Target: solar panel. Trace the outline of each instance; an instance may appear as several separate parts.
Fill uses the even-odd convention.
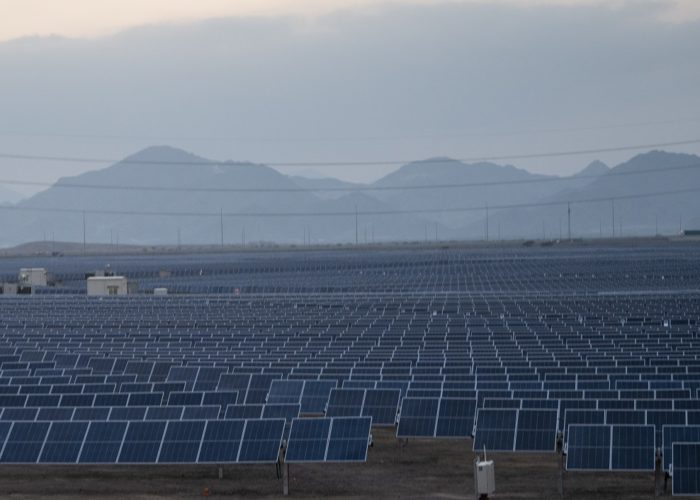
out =
[[[643,471],[641,470],[653,471],[655,467],[655,430],[654,426],[633,425],[627,426],[612,426],[612,445],[611,470],[628,471]]]
[[[196,463],[206,423],[207,422],[199,420],[200,421],[168,421],[167,425],[158,456],[157,463]]]
[[[396,434],[398,438],[419,437],[434,437],[437,420],[439,404],[440,399],[432,398],[428,399],[420,398],[404,398],[401,404],[401,407],[398,426]]]
[[[473,449],[476,451],[485,449],[489,451],[513,451],[515,446],[516,428],[517,424],[518,410],[478,409],[474,433]]]
[[[78,462],[81,463],[116,463],[126,430],[127,426],[127,422],[100,422],[96,421],[90,423]]]
[[[514,451],[539,451],[544,452],[551,451],[555,451],[556,445],[557,419],[557,410],[519,410],[517,418],[517,427]]]
[[[214,420],[219,418],[220,414],[220,406],[212,405],[206,406],[185,406],[183,409],[182,420]]]
[[[281,444],[286,423],[284,419],[268,419],[264,420],[247,420],[238,458],[238,463],[274,463],[278,461]]]
[[[129,421],[127,429],[117,463],[156,463],[160,447],[167,423],[163,421]]]
[[[72,464],[77,463],[80,452],[87,433],[88,426],[88,422],[52,422],[42,450],[39,459],[39,463],[51,463]]]
[[[373,426],[391,426],[395,425],[399,402],[400,394],[400,390],[396,389],[367,389],[365,395],[364,402],[361,415],[371,417]]]
[[[4,447],[0,456],[0,462],[7,463],[36,463],[38,459],[50,425],[48,422],[14,422],[8,436]]]
[[[290,463],[297,462],[323,462],[325,459],[331,424],[331,418],[305,419],[297,418],[293,420],[290,433],[285,456],[285,461]]]
[[[335,388],[331,391],[326,412],[326,417],[355,416],[361,416],[366,391],[363,389],[341,389]]]
[[[672,444],[672,494],[675,496],[683,496],[700,495],[700,443],[679,443],[677,442]]]
[[[372,422],[371,417],[339,417],[332,420],[325,461],[332,462],[365,462],[367,457],[367,453]]]
[[[304,386],[304,380],[273,380],[271,383],[268,395],[266,400],[266,404],[296,404],[300,403],[301,398]]]
[[[235,463],[238,459],[238,455],[246,421],[244,420],[226,420],[216,421],[210,420],[207,423],[198,458],[198,463]]]
[[[226,410],[225,417],[227,419],[257,419],[261,418],[264,406],[263,405],[243,404],[238,405],[228,405]]]
[[[322,414],[325,410],[330,396],[331,390],[335,388],[337,384],[335,380],[307,380],[304,385],[301,401],[301,413],[306,414]]]
[[[611,427],[606,425],[585,425],[573,424],[568,426],[566,449],[566,466],[567,470],[610,470],[611,454],[612,438]]]
[[[664,470],[669,471],[672,460],[672,444],[676,442],[693,442],[700,443],[700,425],[677,426],[675,425],[665,425],[663,428],[663,450]]]
[[[441,398],[440,403],[437,422],[435,433],[436,437],[464,438],[471,437],[473,430],[477,403],[476,399]]]

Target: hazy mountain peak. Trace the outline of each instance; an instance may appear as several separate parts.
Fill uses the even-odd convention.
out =
[[[575,176],[594,176],[603,175],[607,174],[610,170],[609,166],[603,162],[598,160],[595,160],[592,162],[582,170],[575,174]]]
[[[185,163],[190,162],[201,163],[210,161],[182,149],[166,145],[155,145],[143,149],[125,158],[123,162],[162,162]]]

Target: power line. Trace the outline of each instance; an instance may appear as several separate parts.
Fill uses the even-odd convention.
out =
[[[380,160],[372,161],[280,162],[248,163],[241,162],[205,160],[197,161],[170,161],[152,160],[114,159],[89,157],[0,153],[0,158],[5,159],[77,163],[111,163],[149,165],[191,166],[225,166],[248,165],[264,165],[272,167],[322,167],[345,166],[389,166],[416,163],[415,160]],[[450,163],[455,161],[468,162],[544,158],[570,156],[649,149],[700,143],[700,138],[687,140],[659,143],[621,146],[591,149],[566,150],[551,152],[528,153],[498,156],[481,156],[457,158],[438,158],[425,161],[429,163]]]
[[[257,217],[285,218],[294,217],[346,217],[414,214],[446,213],[484,212],[484,206],[431,208],[425,209],[407,209],[364,211],[304,212],[169,212],[124,210],[105,210],[101,209],[89,210],[55,207],[33,207],[24,205],[22,206],[0,206],[0,211],[21,211],[100,215],[160,216],[179,217],[238,217],[242,218]],[[558,206],[602,202],[607,202],[612,200],[633,199],[700,192],[700,187],[682,189],[612,196],[585,198],[568,200],[495,205],[489,207],[498,210]]]
[[[357,192],[380,191],[401,191],[462,188],[545,183],[554,182],[572,182],[582,179],[594,179],[602,177],[610,177],[640,175],[650,173],[675,171],[700,168],[700,162],[691,164],[668,166],[619,172],[611,171],[606,174],[584,174],[565,177],[545,176],[523,179],[461,183],[412,185],[398,185],[351,187],[330,187],[308,188],[303,187],[271,188],[256,187],[248,188],[196,187],[143,186],[139,185],[114,185],[62,182],[53,184],[49,182],[8,179],[0,179],[0,185],[14,185],[85,189],[171,192],[245,193],[288,192]]]
[[[207,141],[214,142],[218,141],[265,142],[269,143],[280,142],[345,142],[420,139],[433,139],[458,137],[501,137],[543,134],[594,131],[649,126],[699,122],[700,118],[694,117],[686,118],[636,122],[628,122],[590,126],[568,127],[553,127],[530,129],[524,129],[500,132],[492,131],[454,131],[430,134],[402,134],[375,136],[367,136],[283,137],[242,136],[202,136],[174,135],[170,136],[127,134],[103,134],[83,132],[36,132],[23,130],[0,129],[0,135],[23,137],[39,137],[87,139],[130,140],[166,141]]]

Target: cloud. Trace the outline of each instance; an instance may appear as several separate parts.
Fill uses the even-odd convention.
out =
[[[112,0],[63,0],[59,2],[52,0],[4,0],[3,16],[12,22],[0,23],[0,40],[7,40],[19,37],[57,35],[72,37],[92,37],[105,35],[136,26],[149,24],[180,23],[215,18],[228,17],[271,16],[318,17],[340,10],[375,9],[379,6],[394,5],[479,4],[486,5],[507,5],[519,7],[564,6],[574,7],[593,6],[609,9],[624,8],[638,5],[644,8],[652,6],[659,10],[660,18],[675,22],[685,22],[700,18],[700,4],[695,0],[387,0],[380,2],[373,0],[253,0],[232,2],[228,0]]]
[[[347,10],[317,18],[310,30],[294,18],[267,17],[218,19],[195,23],[135,28],[114,36],[82,40],[40,40],[0,44],[2,113],[0,151],[117,158],[154,143],[169,143],[211,158],[278,162],[413,159],[434,156],[474,157],[673,141],[698,137],[700,70],[697,61],[700,45],[698,23],[671,24],[658,21],[658,2],[603,8],[593,5],[516,7],[464,3],[426,5],[395,4],[369,10]],[[16,164],[0,159],[0,174],[46,180],[100,165]],[[565,173],[581,169],[593,157],[514,162],[542,173]],[[322,172],[354,180],[375,178],[387,169],[346,167]],[[611,155],[600,158],[612,164],[625,158]]]

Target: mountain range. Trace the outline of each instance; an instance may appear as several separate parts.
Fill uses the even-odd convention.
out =
[[[57,181],[52,187],[0,210],[0,245],[7,246],[48,238],[63,241],[83,241],[83,221],[86,241],[93,243],[156,244],[219,244],[223,228],[224,243],[255,242],[301,243],[309,239],[315,243],[410,241],[429,239],[472,239],[558,238],[568,236],[570,206],[572,237],[610,236],[613,232],[613,210],[615,215],[615,235],[644,235],[677,233],[680,227],[699,223],[700,198],[693,188],[700,188],[700,156],[654,151],[636,156],[612,168],[595,161],[571,177],[541,176],[513,166],[483,163],[466,164],[450,158],[435,158],[409,163],[371,184],[350,183],[331,178],[312,178],[285,175],[265,165],[236,162],[215,162],[172,147],[154,145],[108,167]]]

